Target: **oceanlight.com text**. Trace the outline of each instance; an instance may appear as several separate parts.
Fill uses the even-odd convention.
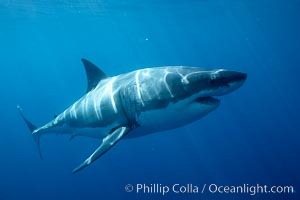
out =
[[[262,185],[258,184],[254,185],[245,184],[237,186],[220,185],[214,184],[210,184],[207,189],[209,193],[232,194],[248,194],[254,196],[252,195],[261,194],[280,194],[284,193],[288,194],[290,193],[294,193],[294,187],[292,186],[274,186]]]

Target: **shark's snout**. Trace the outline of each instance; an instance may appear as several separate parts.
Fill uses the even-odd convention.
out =
[[[216,88],[215,91],[216,92],[215,96],[218,96],[226,94],[231,92],[239,88],[245,81],[247,77],[247,74],[245,73],[235,71],[225,70],[217,70],[211,74],[211,81],[210,81],[212,88]]]
[[[185,89],[188,93],[193,95],[197,94],[198,97],[204,97],[219,96],[227,94],[239,88],[245,81],[247,77],[246,73],[222,69],[216,69],[218,70],[204,71],[195,71],[187,75],[185,80],[182,81],[184,85]]]
[[[237,82],[242,82],[246,80],[247,76],[247,74],[245,73],[233,71],[225,70],[218,70],[214,73],[212,73],[211,77],[212,81],[220,82],[218,83],[221,84],[229,84]]]

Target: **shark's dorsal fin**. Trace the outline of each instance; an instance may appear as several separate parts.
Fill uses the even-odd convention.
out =
[[[87,88],[87,92],[88,92],[95,88],[100,81],[108,77],[107,76],[107,75],[95,65],[89,61],[83,58],[81,60],[85,68],[86,73],[87,77],[88,84]]]

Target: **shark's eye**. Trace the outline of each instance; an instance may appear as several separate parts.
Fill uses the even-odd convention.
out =
[[[216,79],[211,79],[210,82],[211,85],[217,85],[219,81]]]
[[[230,85],[229,86],[229,81],[228,80],[224,78],[219,78],[221,79],[212,79],[210,80],[210,84],[213,86],[222,86],[229,87]]]

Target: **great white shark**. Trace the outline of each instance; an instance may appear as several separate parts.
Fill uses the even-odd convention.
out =
[[[85,59],[81,59],[85,68],[88,81],[88,86],[86,94],[52,120],[41,127],[34,126],[24,115],[20,106],[16,106],[31,132],[34,139],[38,146],[40,153],[40,136],[49,133],[66,134],[70,134],[72,138],[76,136],[86,136],[100,139],[101,143],[97,149],[83,162],[72,171],[76,172],[86,167],[96,160],[123,138],[130,138],[142,136],[153,133],[177,128],[195,121],[201,118],[217,108],[221,101],[214,97],[227,94],[237,89],[243,84],[246,79],[247,75],[244,73],[222,69],[206,70],[196,67],[176,66],[172,66],[142,69],[112,77],[109,77],[101,70],[97,66]]]

